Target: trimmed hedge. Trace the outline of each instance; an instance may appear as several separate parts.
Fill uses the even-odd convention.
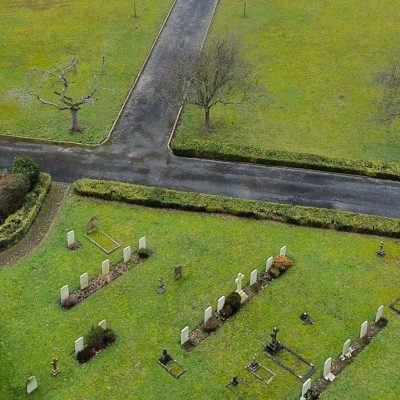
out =
[[[82,179],[75,182],[73,186],[76,193],[81,195],[94,197],[107,200],[119,201],[147,206],[216,213],[224,213],[243,217],[259,219],[267,219],[299,225],[370,234],[400,238],[400,219],[367,215],[350,212],[267,202],[187,192],[181,192],[167,189],[116,182],[87,179]]]
[[[310,169],[352,174],[362,175],[384,179],[400,180],[400,164],[394,163],[387,163],[376,161],[367,161],[331,158],[305,153],[299,153],[276,150],[265,150],[249,146],[239,146],[222,143],[218,143],[204,139],[189,139],[178,136],[171,142],[171,148],[174,154],[178,156],[202,158],[215,159],[226,161],[258,163],[257,164],[281,166]]]
[[[49,174],[41,173],[37,184],[26,196],[22,207],[17,211],[9,216],[6,220],[4,224],[0,225],[0,251],[7,249],[21,239],[29,229],[36,217],[42,205],[43,201],[51,186],[51,178]]]

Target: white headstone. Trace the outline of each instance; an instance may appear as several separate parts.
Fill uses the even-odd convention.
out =
[[[181,330],[181,345],[185,344],[189,339],[189,327],[187,326]]]
[[[280,256],[286,256],[287,246],[283,246],[282,248],[281,246],[280,252]]]
[[[306,400],[307,398],[305,396],[308,391],[311,387],[311,379],[308,379],[303,383],[302,388],[302,395],[300,400]]]
[[[107,322],[105,319],[101,321],[98,323],[98,326],[102,328],[104,330],[108,329],[107,328]]]
[[[35,376],[32,376],[28,379],[26,387],[27,393],[28,394],[30,394],[37,389],[38,385],[37,380]]]
[[[145,235],[144,237],[140,238],[139,241],[139,250],[142,249],[147,249],[147,243]]]
[[[130,260],[132,255],[131,251],[131,247],[129,246],[128,246],[123,249],[123,259],[125,263],[129,261]]]
[[[273,257],[269,257],[266,263],[266,272],[268,272],[272,266],[273,264]]]
[[[89,278],[88,273],[85,273],[80,276],[80,287],[82,290],[86,288],[87,287],[89,282]]]
[[[332,363],[332,359],[330,358],[329,358],[325,361],[324,366],[324,368],[323,375],[326,381],[332,381],[335,379],[335,375],[331,372]]]
[[[368,321],[364,321],[361,325],[360,332],[360,338],[364,338],[366,336],[368,327]]]
[[[254,285],[257,281],[257,276],[258,272],[256,268],[255,270],[252,271],[250,277],[250,285]]]
[[[237,284],[237,288],[236,292],[241,296],[241,303],[244,303],[248,298],[248,297],[244,291],[242,289],[242,283],[244,276],[245,275],[239,272],[236,279],[235,280],[236,286]]]
[[[61,302],[62,302],[68,298],[69,296],[69,287],[70,286],[67,285],[63,286],[60,290],[60,298]]]
[[[206,323],[212,316],[212,307],[210,306],[205,310],[204,315],[204,323]]]
[[[217,309],[218,314],[221,311],[225,304],[225,296],[221,296],[218,300]]]
[[[343,347],[341,355],[342,358],[347,357],[351,355],[350,350],[351,340],[349,339],[347,339],[344,344]]]
[[[110,270],[110,261],[111,260],[107,259],[102,262],[102,274],[103,276],[107,276],[109,274]]]
[[[71,231],[67,233],[67,241],[68,247],[69,247],[75,244],[75,234],[74,230],[71,230]]]
[[[382,318],[384,307],[382,304],[377,310],[375,319],[375,323],[376,323]]]
[[[84,341],[83,337],[78,338],[75,342],[75,352],[76,354],[84,349]]]

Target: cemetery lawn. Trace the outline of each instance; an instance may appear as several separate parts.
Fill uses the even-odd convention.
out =
[[[0,67],[0,133],[13,136],[20,136],[61,141],[76,141],[84,143],[98,143],[107,135],[147,55],[173,0],[137,0],[138,18],[133,18],[133,0],[93,0],[81,1],[1,0],[0,5],[0,36],[2,40]],[[48,70],[67,63],[74,57],[78,56],[84,60],[78,67],[78,73],[74,78],[80,96],[90,87],[93,73],[101,73],[103,54],[105,58],[105,75],[100,77],[102,87],[113,89],[113,94],[107,91],[100,91],[97,96],[99,100],[93,105],[83,106],[79,113],[82,127],[86,130],[82,133],[73,135],[69,133],[71,116],[68,111],[59,111],[54,108],[33,102],[28,107],[11,100],[7,94],[11,89],[24,87],[28,71],[35,67]]]
[[[400,31],[400,9],[392,0],[330,0],[321,2],[301,0],[295,2],[290,0],[253,0],[247,2],[247,17],[243,18],[243,0],[221,0],[218,10],[210,32],[210,37],[218,37],[232,32],[242,45],[245,58],[252,67],[259,81],[260,88],[247,103],[238,106],[218,107],[210,113],[215,130],[207,135],[202,130],[203,118],[202,111],[192,106],[185,107],[175,146],[179,147],[179,138],[211,141],[221,145],[250,146],[264,150],[275,150],[314,154],[334,158],[369,160],[399,163],[400,141],[400,120],[391,126],[383,126],[376,121],[377,105],[383,91],[377,82],[377,76],[389,67],[398,55]],[[251,156],[251,149],[242,149],[241,154]],[[192,144],[197,150],[202,144]]]
[[[2,312],[0,336],[0,399],[25,399],[25,384],[28,377],[35,374],[39,383],[38,391],[30,398],[51,400],[90,399],[234,399],[233,395],[223,386],[236,374],[246,379],[260,399],[294,399],[300,396],[301,382],[260,354],[274,325],[280,325],[280,340],[316,364],[318,370],[312,378],[317,378],[326,357],[338,355],[346,338],[356,339],[362,322],[373,319],[378,305],[385,304],[384,316],[390,320],[389,325],[334,383],[326,398],[385,399],[397,399],[400,394],[396,378],[400,349],[398,345],[400,320],[387,306],[398,294],[400,269],[393,265],[386,265],[375,254],[381,238],[226,216],[156,209],[90,199],[69,195],[64,204],[53,232],[44,244],[26,259],[0,271],[0,308]],[[239,271],[244,272],[246,283],[253,268],[263,269],[267,258],[277,254],[282,245],[288,245],[288,255],[296,261],[291,270],[270,285],[218,331],[189,353],[179,347],[180,331],[186,324],[192,329],[202,320],[204,309],[211,304],[215,310],[217,299],[235,289],[234,279]],[[58,304],[60,287],[69,283],[71,292],[78,287],[80,274],[88,271],[90,279],[100,273],[102,261],[108,256],[84,237],[86,222],[96,214],[102,229],[124,246],[130,245],[136,251],[139,238],[146,235],[152,256],[69,311],[63,311]],[[78,366],[73,357],[74,341],[103,319],[119,334],[116,343],[86,364]],[[243,368],[257,352],[260,362],[278,374],[268,387],[252,379]],[[157,362],[164,347],[188,371],[176,381]],[[74,253],[66,250],[66,233],[73,228],[83,246]],[[400,258],[399,240],[385,239],[386,251]],[[54,379],[50,373],[51,357],[60,358],[61,375]],[[307,327],[298,319],[302,312],[308,312],[317,323]],[[165,278],[167,289],[162,296],[155,291],[161,274]],[[172,270],[180,263],[183,267],[183,279],[175,283]],[[123,257],[120,248],[109,257],[114,264]]]

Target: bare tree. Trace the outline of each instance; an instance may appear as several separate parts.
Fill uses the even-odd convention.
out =
[[[380,101],[379,106],[379,113],[378,118],[384,123],[392,123],[396,118],[400,116],[400,60],[394,62],[388,70],[380,76],[380,82],[383,86],[383,95]]]
[[[157,89],[157,94],[172,106],[181,106],[189,104],[202,108],[204,113],[204,129],[206,133],[212,129],[210,115],[211,111],[217,104],[228,105],[240,104],[247,100],[252,85],[249,68],[245,65],[237,43],[232,37],[226,37],[218,40],[214,40],[197,55],[182,52],[169,61],[162,86]]]
[[[71,115],[72,125],[70,131],[73,133],[83,132],[79,122],[78,113],[82,106],[88,104],[93,103],[97,100],[95,96],[98,91],[105,88],[100,87],[97,81],[97,76],[93,74],[93,79],[90,86],[86,93],[81,96],[72,96],[69,91],[71,85],[76,83],[70,79],[77,71],[77,67],[80,62],[80,58],[74,58],[64,67],[59,67],[54,70],[41,70],[37,68],[32,69],[28,75],[28,88],[22,89],[15,89],[11,91],[11,95],[18,98],[22,102],[27,102],[31,97],[45,105],[53,107],[60,111],[69,110]],[[51,94],[55,99],[48,99]],[[32,82],[38,80],[36,85]]]

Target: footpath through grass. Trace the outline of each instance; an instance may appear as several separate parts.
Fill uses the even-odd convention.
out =
[[[87,199],[71,195],[66,202],[53,233],[44,245],[25,260],[0,271],[0,308],[2,312],[0,336],[0,399],[25,399],[25,382],[32,374],[38,378],[39,388],[31,399],[68,400],[77,396],[83,399],[101,398],[118,399],[233,399],[232,394],[223,386],[236,374],[246,378],[259,399],[294,399],[299,397],[301,382],[260,354],[273,326],[279,324],[281,340],[316,364],[320,373],[325,358],[338,355],[345,338],[357,338],[360,324],[366,319],[372,320],[376,309],[381,304],[387,304],[398,295],[400,272],[398,267],[386,265],[374,255],[381,238],[292,226],[266,221],[258,221],[226,216],[156,209]],[[295,261],[293,268],[261,293],[236,316],[189,354],[179,347],[179,330],[188,325],[193,329],[203,318],[204,309],[210,305],[215,308],[218,297],[235,289],[234,279],[239,271],[244,272],[246,281],[254,268],[263,269],[268,256],[277,253],[282,245],[288,245],[288,253]],[[102,229],[125,246],[129,244],[137,248],[139,238],[145,234],[153,255],[137,267],[67,312],[63,311],[57,303],[60,287],[69,283],[71,291],[77,288],[80,274],[87,271],[92,278],[99,273],[106,254],[84,237],[87,219],[97,214]],[[360,368],[371,360],[375,360],[381,373],[364,374],[365,384],[384,391],[386,399],[397,399],[400,393],[390,372],[395,370],[400,352],[396,339],[399,326],[397,317],[386,307],[384,315],[391,320],[381,339],[374,340],[367,351],[369,356],[357,358],[353,368]],[[85,365],[78,366],[72,356],[75,340],[104,318],[118,334],[118,342]],[[278,374],[268,387],[252,380],[243,367],[255,353],[260,355],[260,361]],[[158,365],[157,360],[165,347],[188,371],[177,381]],[[347,384],[346,395],[360,399],[364,389],[359,385],[353,386],[359,377],[352,367],[333,384],[341,390]],[[83,246],[76,252],[67,252],[66,232],[75,228],[76,236]],[[55,379],[50,373],[50,362],[53,355],[60,359],[61,375]],[[385,246],[388,253],[400,256],[399,241],[386,239]],[[315,326],[305,326],[299,319],[301,312],[308,312],[317,322]],[[165,277],[167,289],[163,296],[155,292],[160,274]],[[182,264],[184,278],[176,283],[173,278],[173,269],[178,264]],[[119,250],[110,256],[114,263],[123,255]]]
[[[177,147],[180,138],[202,138],[226,145],[242,145],[267,150],[277,150],[312,154],[334,158],[390,162],[399,163],[400,141],[399,122],[389,127],[380,125],[375,119],[381,88],[376,81],[377,76],[389,66],[397,56],[400,43],[400,8],[391,0],[331,0],[327,1],[257,0],[247,1],[247,18],[242,17],[243,0],[221,0],[210,34],[211,37],[233,33],[242,44],[246,60],[253,66],[265,96],[260,97],[258,92],[248,103],[235,107],[218,107],[212,113],[215,131],[205,136],[202,129],[203,117],[200,110],[191,106],[186,107],[178,133]]]
[[[86,143],[98,143],[107,135],[146,57],[162,23],[172,3],[172,0],[137,0],[137,18],[133,18],[133,0],[88,0],[84,1],[28,0],[2,0],[0,4],[0,36],[2,40],[0,67],[0,133],[9,135],[51,139],[61,141],[76,141]],[[78,75],[74,78],[75,86],[85,88],[77,90],[82,96],[90,86],[93,73],[99,74],[102,69],[102,58],[104,54],[105,60],[105,75],[100,77],[102,86],[113,89],[113,94],[106,91],[100,91],[97,96],[99,100],[93,106],[83,107],[79,114],[82,126],[86,130],[81,134],[70,135],[70,118],[69,111],[59,111],[54,108],[33,102],[31,106],[27,107],[10,100],[6,94],[13,88],[24,88],[27,72],[34,67],[45,69],[53,69],[58,65],[64,66],[73,57],[80,56],[84,61],[78,68]]]

